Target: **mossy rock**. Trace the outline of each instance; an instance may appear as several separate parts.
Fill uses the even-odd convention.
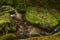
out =
[[[49,13],[47,9],[40,10],[39,12],[36,10],[39,10],[35,7],[28,7],[25,15],[26,20],[30,22],[30,23],[39,24],[43,26],[41,27],[48,28],[46,27],[51,28],[52,28],[56,26],[58,23],[57,19],[52,15]]]

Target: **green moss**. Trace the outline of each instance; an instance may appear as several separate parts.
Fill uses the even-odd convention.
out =
[[[3,28],[6,29],[8,31],[16,31],[16,26],[14,22],[12,17],[10,16],[10,12],[13,12],[15,9],[8,6],[3,6],[5,7],[1,7],[0,10],[0,32]],[[9,24],[6,23],[11,23]]]
[[[44,9],[38,12],[36,8],[34,7],[31,7],[27,8],[27,10],[25,16],[26,20],[30,22],[35,24],[39,24],[43,26],[44,27],[53,27],[57,25],[58,23],[58,22],[54,16],[49,13],[47,9]]]
[[[10,22],[11,18],[10,20],[11,16],[10,18],[10,13],[8,13],[15,10],[9,7],[1,7],[0,10],[0,25],[6,23]]]
[[[5,34],[1,36],[0,35],[0,40],[7,40],[9,37],[11,39],[16,37],[16,35],[12,33],[8,33],[10,34]]]
[[[60,22],[60,12],[56,11],[50,13]]]

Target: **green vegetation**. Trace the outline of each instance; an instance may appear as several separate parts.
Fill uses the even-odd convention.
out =
[[[2,29],[2,25],[4,29],[6,25],[6,29],[10,30],[10,29],[15,29],[16,30],[16,26],[14,25],[14,22],[12,21],[13,19],[10,17],[10,13],[9,12],[13,12],[15,10],[11,8],[8,8],[8,7],[7,8],[6,7],[3,7],[0,9],[0,24]],[[7,23],[10,23],[10,25],[8,25]],[[3,11],[3,12],[2,11]],[[12,28],[11,28],[12,27]],[[14,28],[13,28],[14,27]]]
[[[1,36],[0,35],[0,40],[3,40],[12,39],[16,37],[16,35],[12,33],[8,33],[10,34],[5,34]]]
[[[58,21],[59,23],[60,21],[60,12],[55,11],[50,13],[55,16],[55,17]]]
[[[12,17],[10,16],[10,12],[13,12],[15,10],[9,7],[3,7],[1,8],[0,9],[0,32],[3,32],[2,35],[4,36],[0,36],[0,40],[7,40],[9,38],[14,38],[15,36],[15,34],[11,33],[9,35],[10,30],[12,33],[12,31],[16,31],[16,27],[15,22],[14,22]],[[4,31],[3,30],[4,28]],[[0,34],[0,35],[1,35],[1,34]]]
[[[58,32],[51,35],[49,36],[59,36],[60,35],[60,31],[58,31]]]
[[[28,21],[35,24],[39,24],[46,28],[47,27],[51,27],[52,28],[58,24],[58,22],[56,18],[52,15],[49,13],[47,9],[44,9],[38,12],[37,10],[39,10],[35,8],[37,7],[30,7],[26,9],[28,10],[27,11],[25,16],[27,21]]]
[[[60,11],[60,0],[0,0],[0,40],[5,40],[7,38],[7,39],[10,38],[12,36],[12,38],[16,36],[14,36],[15,34],[14,35],[12,31],[16,31],[17,30],[16,25],[14,19],[12,17],[10,17],[10,12],[12,12],[15,11],[15,8],[18,12],[25,11],[27,13],[25,14],[25,20],[33,24],[38,24],[41,25],[42,27],[44,27],[44,28],[53,28],[60,23],[60,12],[59,11]],[[50,9],[55,9],[56,11],[53,12],[49,12]],[[13,7],[13,8],[10,8],[10,7],[1,7],[1,6],[10,6]],[[60,34],[60,31],[55,34],[52,35],[57,35]],[[9,34],[10,31],[12,34]],[[1,34],[3,35],[2,37]],[[1,33],[1,32],[3,32]],[[13,8],[14,8],[14,9]],[[48,10],[49,9],[49,10]]]

